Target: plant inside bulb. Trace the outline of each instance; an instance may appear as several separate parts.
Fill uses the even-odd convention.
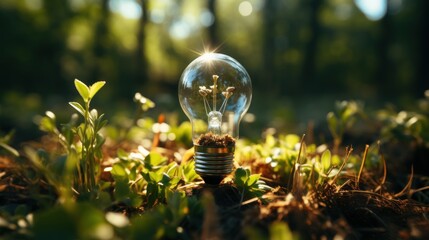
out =
[[[198,141],[203,143],[206,145],[213,145],[218,146],[221,141],[219,141],[219,137],[215,135],[221,135],[222,119],[224,113],[227,105],[228,100],[233,94],[235,87],[231,86],[227,87],[222,93],[223,99],[222,103],[219,109],[217,109],[217,95],[219,91],[217,83],[219,78],[219,75],[213,75],[213,85],[211,85],[209,89],[205,86],[199,86],[199,93],[203,99],[205,111],[207,115],[208,119],[208,133],[199,137],[205,139],[205,141]],[[212,95],[212,106],[207,98]],[[231,139],[233,138],[225,134],[226,138]],[[231,141],[228,142],[231,144]],[[212,141],[208,140],[212,139]]]

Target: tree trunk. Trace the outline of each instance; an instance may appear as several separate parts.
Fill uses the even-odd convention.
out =
[[[311,35],[306,45],[303,63],[302,62],[301,77],[301,89],[306,89],[310,91],[310,92],[318,89],[318,84],[319,84],[316,80],[315,72],[316,66],[317,45],[319,40],[320,31],[319,13],[324,0],[310,0],[305,2],[310,6],[306,6],[309,8],[309,26]]]
[[[213,23],[212,25],[208,27],[209,41],[210,49],[214,49],[218,47],[219,45],[219,41],[217,33],[218,21],[218,19],[216,9],[216,0],[208,0],[208,4],[207,7],[210,13],[213,15],[214,19]]]
[[[421,98],[425,90],[429,90],[429,1],[425,0],[420,0],[418,5],[420,6],[420,14],[416,15],[419,17],[418,22],[419,22],[418,29],[419,32],[417,36],[419,40],[418,45],[418,51],[416,82],[414,95]]]
[[[280,84],[276,84],[276,76],[278,73],[275,60],[276,44],[275,28],[276,22],[276,1],[266,1],[264,6],[263,13],[263,61],[263,67],[262,76],[260,76],[262,86],[261,87],[262,90],[267,91],[272,88],[275,94],[279,89],[278,86]]]
[[[109,48],[108,31],[108,21],[110,17],[110,14],[108,6],[109,0],[101,0],[101,15],[97,22],[94,37],[93,50],[94,60],[93,67],[91,75],[91,81],[96,81],[100,79],[103,79],[107,76],[103,76],[102,67],[102,58],[106,56],[107,49]]]
[[[145,30],[148,20],[148,0],[140,0],[140,5],[142,10],[142,14],[139,20],[137,35],[136,59],[136,75],[135,80],[133,86],[137,86],[148,82],[148,68],[147,55],[145,49],[145,43],[146,41]]]
[[[378,65],[375,76],[375,81],[377,88],[377,95],[382,97],[384,99],[390,100],[390,97],[395,95],[396,79],[392,78],[395,75],[391,73],[394,70],[391,65],[388,54],[390,46],[392,34],[391,27],[390,1],[391,0],[387,0],[387,10],[385,16],[380,20],[379,31],[379,39],[377,48],[378,50]]]

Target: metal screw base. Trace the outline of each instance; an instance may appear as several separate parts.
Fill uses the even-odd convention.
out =
[[[194,145],[195,151],[195,169],[197,173],[201,176],[206,184],[213,185],[218,185],[222,181],[224,177],[231,173],[233,168],[234,155],[235,147],[210,147],[198,145]]]

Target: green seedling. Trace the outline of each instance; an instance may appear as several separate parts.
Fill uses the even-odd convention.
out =
[[[353,126],[356,120],[357,115],[363,115],[362,106],[359,102],[353,101],[342,101],[340,102],[336,102],[335,108],[335,112],[329,112],[326,116],[329,129],[334,139],[334,144],[333,149],[334,153],[338,153],[338,149],[342,142],[344,133]]]
[[[250,170],[239,167],[241,168],[237,168],[234,174],[234,178],[233,179],[234,183],[241,193],[241,201],[242,203],[244,199],[248,199],[256,197],[260,198],[266,192],[272,190],[272,188],[267,185],[266,185],[264,181],[260,180],[260,174],[251,174]]]
[[[18,151],[16,149],[9,145],[10,142],[14,134],[14,131],[10,131],[8,134],[2,137],[0,137],[0,149],[3,148],[7,152],[13,156],[15,157],[19,157],[20,155]]]
[[[84,122],[72,130],[75,135],[79,138],[79,142],[75,145],[79,159],[76,166],[77,175],[74,179],[75,184],[78,188],[79,193],[85,195],[89,192],[91,198],[95,198],[97,194],[98,182],[101,171],[100,166],[100,162],[102,158],[102,153],[101,148],[105,140],[103,136],[98,132],[107,124],[107,120],[103,119],[104,114],[99,115],[96,109],[90,109],[90,102],[98,91],[104,86],[105,82],[103,81],[97,82],[89,87],[79,80],[75,79],[75,86],[83,100],[84,106],[77,102],[72,102],[68,103],[83,117]],[[81,144],[80,148],[77,144]],[[70,146],[70,150],[74,146]]]
[[[98,194],[99,175],[101,174],[100,164],[102,157],[102,146],[105,140],[100,131],[107,123],[103,114],[99,115],[97,110],[89,108],[91,101],[97,92],[104,86],[105,82],[101,81],[89,86],[80,81],[75,79],[75,86],[83,101],[83,106],[78,102],[68,102],[83,118],[83,122],[79,122],[78,115],[73,114],[69,123],[62,125],[61,129],[57,128],[56,117],[53,112],[47,111],[45,116],[40,119],[39,126],[40,129],[51,134],[56,137],[66,153],[60,154],[59,158],[64,160],[65,175],[59,173],[60,179],[63,175],[61,182],[66,186],[71,187],[80,199],[96,199]],[[37,162],[36,158],[33,162]]]
[[[131,224],[130,239],[190,239],[190,236],[185,233],[182,225],[184,221],[191,223],[196,217],[201,223],[201,217],[193,215],[197,212],[201,212],[202,207],[201,204],[196,202],[194,198],[187,198],[183,192],[173,191],[166,191],[166,205],[158,205],[153,209],[142,215],[132,219]]]

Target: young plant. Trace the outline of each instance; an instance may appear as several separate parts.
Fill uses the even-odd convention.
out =
[[[197,221],[201,224],[202,218],[201,220],[202,204],[193,197],[190,198],[186,197],[184,192],[172,191],[166,191],[166,205],[157,205],[155,208],[148,211],[144,214],[136,217],[131,220],[130,239],[191,239],[191,236],[185,232],[182,226],[185,224],[191,224]]]
[[[290,134],[288,135],[280,136],[277,138],[271,135],[267,135],[264,142],[257,144],[249,144],[245,146],[242,146],[240,140],[236,152],[236,158],[241,165],[247,165],[251,164],[252,171],[260,173],[263,177],[272,179],[274,181],[286,184],[292,169],[293,165],[297,158],[298,154],[296,147],[299,143],[300,139],[297,135]]]
[[[19,157],[19,152],[14,148],[9,145],[9,143],[11,140],[14,134],[14,131],[10,131],[8,134],[2,137],[0,137],[0,150],[3,149],[6,151],[10,154],[11,154],[15,157]]]
[[[101,81],[89,86],[76,79],[74,83],[83,101],[83,105],[77,102],[68,102],[83,118],[83,122],[79,124],[77,115],[72,115],[70,122],[63,125],[61,129],[57,129],[56,118],[54,113],[47,111],[45,116],[41,118],[39,125],[40,129],[54,135],[65,150],[65,154],[60,156],[64,163],[67,175],[58,174],[58,178],[62,178],[60,182],[64,185],[66,189],[73,187],[79,198],[83,198],[96,199],[100,172],[100,164],[102,157],[102,146],[105,140],[103,136],[100,134],[100,130],[106,125],[107,121],[103,119],[103,114],[99,115],[96,109],[91,109],[90,106],[91,101],[97,92],[104,86],[105,82]],[[30,151],[31,158],[33,162],[37,162],[37,156]]]
[[[267,191],[272,190],[272,188],[268,186],[264,182],[260,180],[260,174],[251,174],[250,170],[240,167],[236,169],[233,179],[234,183],[241,193],[241,201],[242,203],[244,199],[248,199],[256,197],[260,198]]]
[[[334,145],[333,149],[334,153],[338,153],[338,149],[342,142],[344,134],[346,130],[351,128],[355,122],[357,114],[362,114],[362,106],[359,102],[353,101],[342,101],[337,103],[336,101],[335,112],[329,112],[327,115],[327,120],[329,129],[334,139]]]
[[[74,129],[74,133],[78,136],[79,140],[80,148],[77,152],[79,156],[79,160],[76,165],[77,175],[74,180],[75,184],[74,184],[78,189],[79,193],[84,194],[88,193],[95,198],[99,176],[101,172],[100,167],[100,163],[102,159],[102,153],[101,148],[105,140],[103,136],[98,132],[107,124],[107,120],[103,119],[104,114],[99,115],[96,109],[90,109],[90,105],[91,101],[97,92],[106,84],[103,80],[95,83],[89,87],[79,80],[75,79],[75,86],[84,103],[83,107],[79,102],[68,102],[78,113],[82,115],[84,122]]]
[[[217,109],[217,101],[218,87],[217,82],[220,76],[216,75],[213,75],[213,85],[208,88],[204,86],[199,86],[199,93],[203,98],[205,110],[207,115],[209,119],[209,127],[208,131],[219,135],[221,132],[220,126],[221,126],[222,117],[226,108],[228,99],[232,96],[234,91],[235,91],[235,87],[231,86],[225,89],[222,93],[224,97],[224,101],[219,109]],[[212,92],[212,96],[213,102],[211,107],[207,99],[207,98]]]
[[[168,159],[157,153],[153,152],[149,152],[142,147],[139,147],[139,152],[129,154],[123,151],[118,151],[119,161],[115,163],[112,167],[111,173],[115,183],[114,195],[116,200],[132,207],[139,207],[145,198],[147,207],[152,207],[160,203],[165,203],[167,198],[167,192],[178,189],[179,184],[183,183],[188,184],[196,181],[199,177],[195,172],[193,160],[179,165],[175,162],[168,163]]]

